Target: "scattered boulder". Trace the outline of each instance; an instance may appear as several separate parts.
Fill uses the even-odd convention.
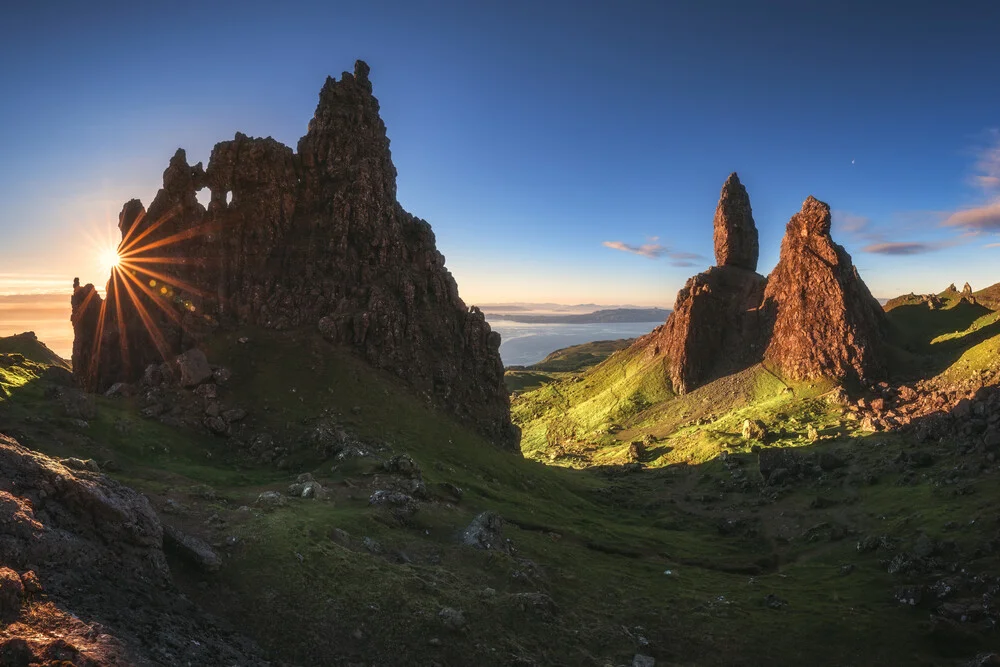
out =
[[[451,607],[445,607],[440,610],[438,616],[444,626],[448,629],[454,631],[462,629],[466,623],[464,615],[462,611]]]
[[[325,490],[319,482],[310,479],[305,481],[295,483],[289,486],[288,493],[291,496],[306,499],[319,499],[325,497]]]
[[[204,353],[199,349],[193,348],[174,358],[174,365],[178,374],[178,381],[182,387],[190,388],[201,384],[212,378],[212,370]]]
[[[124,382],[118,382],[114,384],[104,392],[104,396],[108,398],[125,397],[131,396],[133,392],[132,386]]]
[[[468,527],[463,530],[459,541],[465,545],[484,550],[497,550],[510,553],[510,542],[503,537],[503,518],[497,513],[490,511],[484,511],[475,517]]]
[[[172,526],[164,523],[164,546],[172,549],[184,559],[207,572],[217,572],[221,566],[221,559],[215,551],[204,541],[192,535],[187,534]]]
[[[287,502],[285,498],[277,491],[266,491],[259,494],[255,502],[255,505],[267,507],[279,507],[285,505]]]
[[[0,621],[9,622],[17,617],[20,612],[22,601],[24,594],[24,589],[21,578],[17,572],[7,567],[0,567]]]
[[[762,422],[758,420],[745,419],[742,425],[741,434],[744,440],[755,440],[760,442],[764,442],[768,435],[768,431],[766,425]]]
[[[74,470],[83,471],[87,471],[95,473],[101,473],[100,468],[96,461],[92,459],[81,459],[72,457],[59,460],[59,463]]]
[[[801,465],[799,454],[792,449],[784,448],[770,447],[761,449],[758,453],[758,460],[759,470],[765,481],[770,484],[775,484],[780,481],[777,472],[780,470],[785,472],[780,477],[796,474],[799,470]]]
[[[410,477],[419,477],[421,473],[419,465],[408,454],[399,454],[389,459],[384,465],[385,470],[393,474],[397,474]]]
[[[626,457],[630,463],[635,463],[642,461],[645,455],[645,447],[641,441],[632,441],[628,446]]]

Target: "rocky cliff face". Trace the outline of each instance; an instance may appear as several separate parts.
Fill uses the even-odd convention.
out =
[[[830,236],[830,207],[810,197],[788,224],[778,265],[767,279],[753,271],[758,261],[757,231],[752,216],[748,194],[734,172],[723,187],[714,222],[715,255],[718,265],[689,279],[676,298],[674,311],[663,326],[636,342],[652,355],[665,357],[667,373],[675,391],[683,394],[719,377],[766,360],[787,377],[800,380],[821,377],[876,379],[885,372],[882,359],[886,323],[884,313],[861,279],[846,252]]]
[[[500,446],[517,451],[519,434],[511,423],[498,348],[500,341],[478,309],[465,307],[428,223],[405,212],[396,200],[396,172],[366,64],[359,61],[339,82],[329,77],[322,89],[317,110],[296,152],[272,139],[251,138],[241,134],[215,146],[207,168],[188,165],[183,149],[176,152],[164,174],[163,186],[147,210],[136,199],[126,204],[120,216],[122,269],[113,272],[104,301],[90,285],[75,288],[73,297],[74,371],[83,386],[101,391],[117,381],[136,381],[146,367],[193,346],[209,330],[248,324],[277,329],[316,327],[331,342],[351,346],[373,366],[397,374],[433,402],[471,425]],[[195,194],[206,186],[212,194],[207,209],[199,203]]]
[[[847,252],[830,237],[831,218],[829,206],[810,196],[788,223],[778,264],[769,277],[765,297],[764,309],[774,315],[774,325],[764,359],[791,379],[829,377],[871,380],[885,374],[884,355],[886,320],[883,311],[860,277]]]
[[[222,627],[184,597],[173,586],[163,549],[163,527],[146,498],[91,469],[94,462],[71,459],[57,461],[27,449],[0,433],[0,627],[0,665],[86,665],[91,666],[171,664],[223,664],[264,665],[259,649],[247,640]]]
[[[689,279],[677,296],[673,312],[662,327],[637,343],[647,345],[652,355],[664,355],[667,360],[667,371],[675,391],[684,394],[711,380],[759,361],[763,351],[758,309],[763,297],[766,279],[755,272],[758,259],[757,234],[748,195],[734,172],[724,184],[714,219],[715,254],[718,265]]]
[[[668,360],[668,372],[675,391],[685,393],[726,374],[737,371],[759,361],[762,353],[758,307],[763,297],[766,279],[752,271],[732,266],[716,266],[689,279],[677,297],[673,312],[668,318],[653,349],[654,354],[664,354]]]

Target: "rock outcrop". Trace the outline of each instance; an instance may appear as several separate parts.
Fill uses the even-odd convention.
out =
[[[250,325],[276,329],[313,328],[334,343],[350,346],[373,366],[397,374],[436,405],[457,416],[503,448],[518,451],[519,432],[511,423],[499,351],[500,339],[477,308],[466,308],[436,246],[430,224],[405,212],[396,199],[396,172],[366,64],[360,61],[338,81],[327,78],[315,114],[295,151],[270,138],[258,139],[240,134],[215,146],[207,167],[188,165],[184,151],[179,149],[164,172],[163,186],[147,210],[136,199],[126,203],[120,216],[122,266],[108,281],[107,298],[102,300],[91,285],[76,286],[73,294],[74,372],[83,387],[101,392],[119,381],[137,381],[146,367],[195,347],[200,338],[214,329]],[[195,193],[207,186],[212,194],[207,209],[199,203]]]
[[[222,627],[174,589],[162,547],[163,529],[147,498],[95,472],[73,468],[27,449],[9,437],[0,434],[0,594],[0,664],[136,665],[141,664],[222,664],[265,665],[253,644]]]
[[[676,392],[685,393],[726,374],[737,371],[759,361],[762,353],[760,316],[758,309],[764,294],[766,279],[755,272],[733,266],[716,266],[691,278],[677,296],[673,311],[664,326],[656,332],[658,340],[653,347],[653,353],[666,355],[669,378]]]
[[[717,267],[730,266],[756,272],[759,253],[758,233],[753,217],[748,193],[734,171],[727,179],[722,188],[714,219],[714,246]]]
[[[884,349],[887,323],[884,312],[860,277],[848,253],[832,240],[830,206],[810,196],[789,222],[782,243],[779,263],[768,278],[763,309],[774,318],[764,359],[788,378],[803,379],[830,377],[868,381],[885,374]]]
[[[752,216],[748,194],[734,172],[724,184],[714,219],[716,257],[718,265],[689,279],[677,296],[673,311],[664,325],[636,343],[645,346],[653,356],[663,355],[667,361],[667,372],[675,392],[685,393],[711,380],[759,361],[762,353],[759,309],[767,280],[754,272],[758,259],[757,231]]]
[[[753,271],[758,259],[757,233],[746,191],[734,173],[725,182],[715,216],[715,241],[717,265],[691,278],[679,292],[673,310],[665,324],[634,343],[652,356],[664,358],[667,375],[675,392],[685,393],[722,376],[747,368],[765,360],[787,377],[797,379],[828,377],[868,380],[877,378],[885,371],[882,354],[885,341],[886,318],[881,307],[871,295],[843,248],[834,243],[830,235],[830,207],[810,197],[788,224],[778,265],[767,279]]]

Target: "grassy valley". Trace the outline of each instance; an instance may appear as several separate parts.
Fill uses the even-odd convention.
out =
[[[147,494],[164,522],[202,538],[220,554],[222,568],[210,574],[174,553],[175,580],[191,598],[256,638],[279,664],[368,664],[625,665],[638,653],[668,665],[899,664],[953,665],[997,644],[994,636],[975,625],[933,621],[929,599],[907,603],[906,587],[928,591],[951,566],[986,575],[997,568],[989,527],[999,500],[996,465],[969,450],[963,435],[921,442],[909,434],[867,431],[831,382],[788,383],[760,365],[678,397],[665,385],[659,360],[643,358],[615,341],[559,350],[529,372],[545,373],[548,384],[514,398],[514,416],[523,429],[524,460],[505,454],[428,405],[398,381],[310,333],[244,329],[207,340],[208,359],[231,372],[216,400],[249,415],[225,438],[196,427],[203,406],[182,389],[175,400],[195,413],[193,423],[142,416],[149,405],[141,390],[129,397],[94,397],[92,411],[80,417],[68,403],[50,399],[57,362],[41,348],[21,349],[24,361],[0,370],[8,394],[0,405],[0,429],[46,454],[92,458],[109,474]],[[935,311],[890,310],[895,325],[910,332],[906,354],[926,356],[938,379],[954,384],[997,372],[998,335],[981,338],[992,314],[964,313],[957,304]],[[506,520],[499,548],[480,550],[462,544],[462,532],[485,510]],[[780,484],[765,453],[789,451],[798,458],[795,472]],[[287,490],[305,472],[322,486],[317,498],[290,497]],[[379,490],[400,491],[412,499],[395,506],[374,501]],[[265,433],[277,455],[265,463],[253,447]],[[743,437],[747,421],[763,424],[767,435]],[[891,564],[924,553],[921,567],[901,568]],[[401,454],[411,457],[418,470],[393,467]]]

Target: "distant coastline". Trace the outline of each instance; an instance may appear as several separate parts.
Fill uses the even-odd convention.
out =
[[[667,318],[671,311],[667,309],[657,308],[619,308],[615,309],[598,310],[588,313],[566,314],[530,314],[514,312],[486,312],[487,321],[496,321],[501,320],[520,323],[537,324],[596,324],[662,322]]]

